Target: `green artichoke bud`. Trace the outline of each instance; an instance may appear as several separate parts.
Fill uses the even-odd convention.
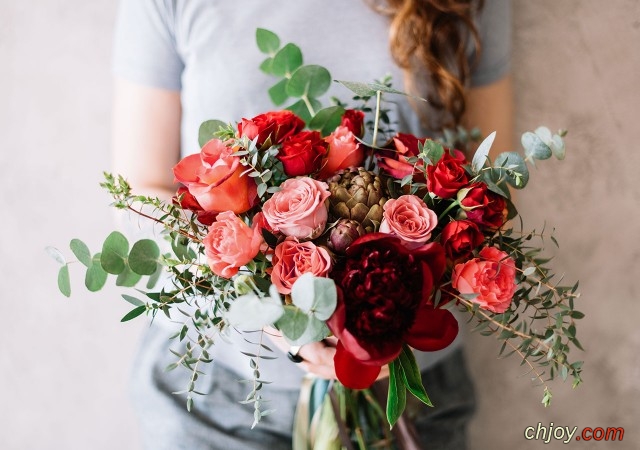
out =
[[[387,200],[383,184],[379,176],[374,173],[363,168],[350,168],[339,172],[327,180],[331,194],[330,201],[330,212],[336,218],[350,219],[358,222],[364,227],[367,233],[377,230],[383,217],[383,206]]]
[[[358,221],[347,219],[340,219],[337,223],[331,230],[327,244],[329,248],[337,253],[343,253],[351,244],[353,242],[360,237],[366,234],[365,228]]]

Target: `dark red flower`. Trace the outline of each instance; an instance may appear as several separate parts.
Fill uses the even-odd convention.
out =
[[[435,351],[446,347],[453,341],[458,331],[457,321],[448,310],[436,309],[428,303],[435,285],[445,270],[445,256],[442,247],[436,243],[430,243],[411,251],[404,246],[399,238],[385,233],[370,233],[358,239],[347,249],[345,260],[330,274],[336,283],[338,294],[338,306],[327,324],[338,340],[337,351],[334,359],[338,378],[345,386],[355,389],[367,388],[374,382],[382,366],[394,360],[400,353],[405,343],[420,351]]]
[[[468,185],[469,181],[469,177],[463,166],[466,162],[465,158],[463,153],[457,150],[453,150],[454,156],[447,150],[436,164],[427,166],[427,189],[440,197],[445,199],[454,197],[458,191]]]
[[[420,139],[410,134],[398,133],[393,138],[389,149],[378,153],[378,163],[381,168],[396,179],[400,179],[415,172],[413,165],[406,160],[419,154],[419,144],[424,144],[426,139]]]
[[[479,225],[495,229],[499,228],[506,222],[506,202],[505,198],[489,190],[486,184],[482,182],[476,182],[469,186],[469,190],[461,201],[461,205],[466,213],[467,219]]]
[[[269,145],[276,145],[281,143],[288,137],[302,130],[306,124],[296,115],[292,112],[287,110],[268,112],[257,116],[251,119],[243,119],[238,125],[238,132],[241,137],[246,137],[252,140],[257,138],[257,145],[260,149],[268,142]]]
[[[198,221],[203,225],[210,226],[215,220],[218,214],[217,212],[205,211],[197,200],[189,191],[187,187],[181,185],[173,198],[173,203],[180,206],[181,208],[192,211],[196,216]]]
[[[283,163],[284,172],[290,177],[308,175],[319,170],[323,156],[327,153],[328,145],[318,131],[302,131],[287,138],[283,143],[277,157]]]
[[[451,260],[455,261],[469,256],[473,250],[479,246],[484,241],[484,237],[476,224],[468,220],[450,221],[443,229],[441,235],[441,241],[447,255]]]
[[[354,135],[360,138],[364,135],[364,119],[365,115],[362,111],[349,109],[345,111],[341,121],[341,126],[347,127]]]

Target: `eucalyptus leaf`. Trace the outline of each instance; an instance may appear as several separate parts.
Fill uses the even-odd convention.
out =
[[[341,84],[354,93],[358,96],[363,97],[371,97],[375,96],[377,92],[375,89],[371,88],[369,84],[360,82],[355,82],[339,80],[335,80]]]
[[[494,163],[494,167],[498,172],[500,178],[504,178],[506,182],[515,188],[520,189],[524,188],[528,184],[529,176],[529,171],[525,162],[521,155],[516,152],[504,152],[499,154]],[[515,173],[519,174],[520,176],[516,178]]]
[[[103,244],[100,262],[104,270],[108,273],[115,274],[119,274],[125,270],[126,264],[126,259],[128,254],[129,244],[125,236],[121,232],[113,231],[107,238]]]
[[[134,243],[129,255],[128,260],[129,266],[132,271],[140,275],[151,275],[156,272],[160,253],[159,247],[155,241],[148,239],[143,239]]]
[[[225,317],[228,323],[242,331],[252,331],[261,329],[265,326],[274,324],[284,313],[284,309],[278,298],[268,297],[261,298],[252,292],[247,294],[240,296],[233,301]]]
[[[309,318],[304,332],[297,339],[290,339],[287,335],[283,333],[290,345],[296,345],[301,346],[313,342],[317,342],[322,340],[331,334],[330,330],[324,322],[312,316],[306,316]]]
[[[273,58],[272,69],[272,73],[276,76],[289,78],[298,68],[302,66],[303,58],[300,48],[294,44],[289,43],[276,52]]]
[[[275,323],[278,328],[289,341],[294,341],[302,336],[306,330],[311,317],[297,307],[292,305],[286,305],[284,308],[284,315]]]
[[[78,239],[72,239],[70,243],[70,248],[73,253],[80,262],[87,267],[91,264],[91,254],[89,249],[87,245],[82,241]]]
[[[433,140],[426,140],[422,148],[422,152],[428,160],[435,164],[441,159],[444,154],[444,147],[439,143]]]
[[[67,297],[70,297],[71,293],[70,278],[68,265],[65,264],[60,267],[57,280],[59,289],[62,294]]]
[[[62,265],[66,265],[67,263],[66,259],[62,253],[61,251],[56,248],[51,246],[46,246],[45,250],[49,255],[51,257],[57,262]]]
[[[219,120],[207,120],[200,125],[198,133],[198,141],[201,148],[209,141],[215,137],[214,133],[222,129],[226,128],[226,124]]]
[[[136,285],[141,279],[141,275],[136,273],[132,271],[130,267],[127,265],[124,271],[119,274],[116,279],[116,286],[128,287],[132,287]]]
[[[492,145],[495,139],[496,133],[495,131],[486,137],[477,149],[472,160],[472,169],[474,173],[478,173],[483,167],[487,159]]]
[[[137,317],[144,313],[146,311],[146,307],[147,306],[143,305],[135,308],[125,315],[121,320],[121,322],[125,322]]]
[[[271,100],[274,105],[279,106],[283,104],[289,97],[286,92],[286,86],[288,81],[286,78],[281,80],[270,88],[269,87],[268,93]]]
[[[340,124],[345,111],[345,109],[341,106],[336,105],[319,110],[311,120],[308,125],[308,128],[320,131],[323,137],[332,133]]]
[[[256,42],[258,47],[261,52],[267,54],[271,55],[276,53],[280,46],[280,40],[278,36],[271,31],[261,28],[257,28],[256,33]]]
[[[293,73],[286,86],[286,93],[290,96],[299,98],[304,97],[317,98],[327,92],[331,84],[331,75],[327,69],[318,65],[307,65],[299,68]]]
[[[268,75],[272,75],[273,71],[273,59],[272,57],[268,57],[260,64],[259,69],[264,73]]]
[[[98,253],[92,257],[91,263],[87,269],[85,277],[85,285],[87,289],[91,292],[95,292],[100,290],[105,285],[108,275],[104,270],[101,265],[101,255],[102,254]]]
[[[521,142],[524,148],[526,157],[541,160],[547,159],[551,157],[552,152],[548,145],[543,142],[541,138],[537,135],[531,132],[524,132],[521,138]]]
[[[327,320],[334,313],[337,303],[337,292],[335,284],[332,279],[323,277],[316,277],[310,273],[305,273],[296,280],[291,289],[291,296],[293,304],[299,307],[302,311],[315,317],[320,320]]]
[[[134,306],[138,307],[141,306],[145,305],[145,303],[135,297],[129,295],[123,294],[122,295],[123,299],[125,300]]]
[[[158,264],[155,272],[149,278],[147,282],[146,287],[147,289],[151,289],[154,288],[160,278],[160,277],[162,273],[162,265]]]
[[[302,119],[305,123],[309,123],[312,118],[311,112],[310,112],[306,103],[302,100],[298,100],[298,101],[287,107],[286,109],[292,112]],[[321,109],[322,105],[317,99],[311,98],[309,102],[314,111]]]

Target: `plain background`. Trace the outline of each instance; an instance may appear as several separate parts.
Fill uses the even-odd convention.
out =
[[[120,324],[119,319],[130,308],[112,288],[96,295],[83,292],[80,272],[73,272],[75,296],[67,300],[55,290],[57,266],[43,251],[46,244],[65,248],[71,238],[80,237],[95,250],[113,226],[108,197],[97,185],[109,164],[110,68],[111,37],[117,1],[109,0],[0,0],[0,275],[2,282],[0,332],[0,447],[7,450],[46,449],[140,449],[139,438],[127,391],[129,369],[144,322]],[[579,337],[588,351],[578,357],[586,360],[583,386],[572,392],[569,386],[555,381],[553,406],[545,410],[540,403],[542,390],[532,386],[516,358],[498,360],[499,343],[475,334],[469,338],[468,352],[481,403],[470,433],[472,450],[566,448],[563,444],[524,440],[525,427],[553,422],[555,426],[625,427],[624,442],[573,442],[567,447],[586,449],[639,449],[640,393],[637,386],[640,376],[639,280],[640,276],[640,199],[638,134],[640,114],[640,2],[636,0],[514,0],[514,40],[513,67],[516,91],[516,135],[541,124],[568,129],[566,162],[544,161],[532,175],[530,187],[519,196],[520,211],[529,227],[555,227],[560,246],[555,263],[569,284],[581,279],[579,308],[588,315],[579,326]]]

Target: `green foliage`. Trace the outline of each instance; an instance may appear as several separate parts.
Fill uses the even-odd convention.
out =
[[[198,141],[201,148],[210,140],[217,136],[218,133],[226,128],[228,126],[224,122],[217,120],[207,120],[200,125],[198,133]]]
[[[389,363],[389,391],[387,401],[387,419],[390,426],[393,427],[402,414],[406,406],[406,392],[407,390],[403,380],[402,368],[400,363],[397,359]]]
[[[121,233],[117,231],[113,231],[103,243],[100,261],[102,268],[108,273],[117,275],[125,271],[127,255],[129,250],[129,244],[127,238]]]
[[[258,28],[256,31],[256,39],[257,45],[260,51],[267,54],[272,55],[276,53],[280,46],[280,40],[278,36],[274,33],[266,29]]]
[[[141,275],[152,275],[156,272],[160,251],[158,246],[155,241],[148,239],[144,239],[136,242],[133,246],[129,255],[128,260],[129,266],[134,273]]]
[[[61,293],[67,297],[70,297],[71,293],[70,279],[69,274],[69,269],[67,263],[66,265],[61,266],[58,273],[58,286]]]
[[[308,128],[320,131],[323,137],[332,133],[340,124],[345,111],[344,107],[336,105],[319,110],[316,115],[312,118],[308,124]]]

